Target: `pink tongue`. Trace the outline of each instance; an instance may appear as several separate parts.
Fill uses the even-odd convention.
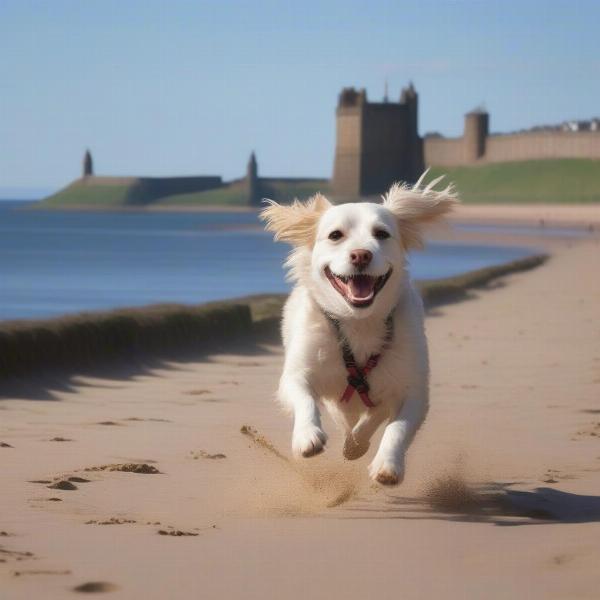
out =
[[[349,279],[348,286],[352,294],[356,298],[366,298],[370,295],[373,290],[375,279],[369,276],[359,275]]]

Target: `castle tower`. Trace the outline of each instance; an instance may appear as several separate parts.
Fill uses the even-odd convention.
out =
[[[415,180],[420,176],[424,169],[424,160],[422,148],[422,142],[418,132],[418,94],[412,82],[409,82],[408,87],[402,89],[400,99],[400,103],[406,105],[408,126],[409,149],[407,159],[409,167],[406,179]]]
[[[360,195],[362,187],[361,173],[362,167],[362,145],[363,109],[367,102],[366,91],[352,88],[345,88],[340,92],[336,114],[336,148],[334,164],[333,187],[336,194],[343,196],[351,196]]]
[[[256,157],[254,151],[251,154],[247,165],[246,182],[248,205],[258,205],[260,202],[260,190],[258,174],[258,169]]]
[[[83,161],[83,171],[82,173],[83,177],[92,176],[93,174],[93,162],[91,154],[89,150],[86,150]]]
[[[489,114],[481,108],[478,108],[465,115],[463,143],[464,145],[464,155],[467,163],[474,162],[481,158],[485,155],[486,145],[486,140],[489,134]]]
[[[340,94],[336,114],[336,148],[333,178],[333,191],[338,197],[352,199],[362,196],[383,194],[394,181],[404,180],[411,181],[417,177],[423,162],[421,140],[418,135],[417,121],[418,113],[418,97],[412,85],[402,92],[400,102],[368,102],[365,89],[344,88]]]
[[[412,82],[410,82],[408,87],[402,89],[400,97],[400,103],[407,105],[409,131],[412,137],[418,136],[418,95]]]

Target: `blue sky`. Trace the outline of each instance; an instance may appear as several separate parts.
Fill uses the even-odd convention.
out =
[[[371,99],[381,99],[386,77],[392,99],[397,97],[402,86],[412,79],[420,95],[420,131],[460,135],[463,113],[482,102],[490,112],[492,131],[507,131],[538,124],[600,115],[600,1],[376,1],[256,1],[55,0],[49,1],[0,0],[0,195],[26,196],[60,187],[79,175],[83,151],[90,146],[98,174],[149,175],[222,174],[226,179],[242,174],[250,151],[256,150],[261,175],[329,176],[333,167],[336,97],[343,86],[366,87]]]

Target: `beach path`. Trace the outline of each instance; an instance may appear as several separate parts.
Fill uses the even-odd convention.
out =
[[[283,357],[279,346],[247,345],[230,354],[204,357],[187,362],[135,365],[84,376],[24,381],[0,390],[0,506],[0,595],[3,599],[60,598],[95,592],[116,598],[305,598],[487,598],[598,598],[600,581],[600,244],[588,240],[559,245],[550,261],[534,271],[507,276],[460,302],[431,310],[427,320],[432,366],[430,415],[408,454],[406,483],[390,490],[373,485],[365,475],[370,453],[358,462],[344,463],[341,456],[342,439],[328,420],[324,424],[331,435],[326,454],[299,462],[290,459],[290,422],[273,401]]]

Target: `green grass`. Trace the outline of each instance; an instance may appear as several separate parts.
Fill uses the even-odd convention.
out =
[[[306,199],[318,192],[325,194],[330,193],[330,184],[329,180],[322,179],[290,180],[267,179],[263,185],[261,192],[264,197],[283,203],[288,203],[296,199]]]
[[[247,196],[245,187],[239,182],[228,184],[221,188],[184,194],[179,194],[162,197],[152,204],[159,206],[242,206],[247,205]]]
[[[237,181],[218,189],[195,193],[174,195],[161,198],[155,204],[159,206],[247,206],[247,191],[243,182]],[[326,194],[329,190],[329,181],[316,179],[296,180],[274,179],[262,179],[261,184],[260,195],[286,204],[296,198],[305,199],[320,191]]]
[[[447,180],[455,183],[463,203],[591,203],[600,202],[600,161],[583,159],[558,159],[503,163],[464,167],[433,167],[426,180],[430,180],[442,174],[447,174]]]
[[[139,206],[140,204],[133,201],[136,194],[136,180],[131,177],[131,183],[122,180],[115,183],[87,181],[78,180],[44,200],[39,207],[57,208],[84,207],[99,208],[103,207],[112,208],[123,206]],[[164,196],[141,204],[149,206],[180,206],[184,207],[221,206],[246,206],[248,203],[246,186],[243,181],[234,181],[220,188],[198,192]],[[318,191],[328,192],[330,183],[326,180],[310,179],[301,180],[262,179],[260,195],[285,203],[297,198],[305,199]]]
[[[600,203],[600,161],[581,159],[558,159],[491,164],[465,167],[433,167],[428,176],[428,180],[443,174],[456,185],[464,203]],[[45,200],[40,207],[114,207],[131,205],[132,190],[136,180],[122,179],[113,183],[96,183],[77,181]],[[171,195],[154,200],[148,205],[193,207],[198,206],[247,206],[246,188],[242,181],[234,181],[220,188],[196,193]],[[297,198],[304,199],[319,191],[327,194],[331,192],[329,180],[319,179],[286,179],[266,178],[261,181],[261,196],[285,203]]]
[[[119,184],[111,185],[107,184],[97,185],[85,185],[77,181],[47,198],[43,202],[43,206],[50,207],[89,206],[93,207],[126,205],[130,192],[132,186],[127,184]]]

